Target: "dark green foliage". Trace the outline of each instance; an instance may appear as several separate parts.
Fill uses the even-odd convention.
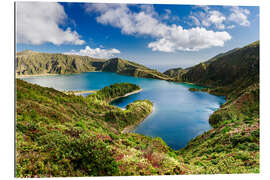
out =
[[[102,141],[96,140],[94,137],[80,136],[80,138],[75,138],[67,147],[63,147],[63,151],[67,151],[68,157],[70,160],[70,162],[74,169],[74,171],[84,171],[86,176],[105,176],[118,175],[119,173],[119,168],[115,160],[112,156],[112,154],[105,143]]]
[[[86,98],[73,95],[66,95],[51,88],[45,88],[25,82],[21,80],[16,80],[16,177],[54,177],[79,176],[136,175],[178,174],[259,173],[259,140],[260,136],[259,119],[259,86],[258,55],[259,43],[257,42],[241,49],[237,49],[217,56],[208,61],[193,68],[186,69],[190,76],[185,76],[180,73],[171,70],[170,74],[181,74],[179,80],[186,80],[201,84],[209,85],[204,91],[220,95],[225,95],[228,101],[218,110],[211,115],[209,121],[213,128],[191,140],[185,148],[175,151],[168,147],[162,139],[149,137],[132,133],[121,133],[125,128],[138,123],[146,117],[152,110],[153,104],[147,100],[136,101],[126,106],[125,111],[109,104],[114,99],[140,89],[138,86],[126,83],[121,83],[106,87],[94,94],[90,95]],[[119,73],[144,77],[161,78],[158,72],[141,70],[145,68],[134,63],[117,59],[113,60]],[[104,68],[101,61],[97,67]],[[128,70],[132,66],[137,66],[132,71]],[[73,63],[74,67],[78,65]]]
[[[139,123],[137,122],[141,122],[137,120],[139,119],[143,120],[152,110],[151,108],[153,105],[150,101],[146,100],[140,101],[142,100],[137,100],[130,104],[128,104],[125,111],[114,110],[106,112],[105,115],[105,121],[108,122],[113,123],[117,123],[120,128],[123,128],[129,125],[133,125]]]
[[[258,88],[259,88],[258,84],[254,84],[245,89],[241,95],[236,98],[232,98],[227,102],[218,110],[211,115],[209,121],[209,122],[215,128],[195,138],[183,149],[179,151],[180,155],[184,156],[186,160],[197,166],[202,165],[205,169],[199,169],[198,173],[251,173],[259,173],[259,123],[258,115],[259,109],[259,97]]]
[[[88,135],[83,134],[78,137],[70,137],[57,131],[52,131],[36,139],[38,150],[37,148],[36,152],[40,159],[33,162],[31,162],[35,165],[30,168],[31,164],[26,164],[29,168],[23,168],[23,164],[21,164],[24,160],[18,157],[17,162],[17,176],[31,176],[35,175],[44,176],[48,175],[55,176],[86,176],[115,175],[119,174],[119,169],[115,160],[112,156],[112,152],[108,148],[104,142],[96,139]],[[29,149],[20,150],[21,157],[28,158],[23,155],[33,149],[31,148]],[[40,169],[40,167],[36,164],[41,164],[47,168]],[[27,155],[34,158],[31,154]]]
[[[210,116],[209,121],[213,129],[191,140],[187,146],[178,152],[179,155],[183,156],[186,162],[196,169],[195,173],[259,173],[259,42],[255,42],[250,45],[221,54],[204,63],[198,65],[187,69],[187,73],[182,75],[182,80],[208,86],[207,91],[213,94],[227,96],[227,102],[221,106],[221,108],[216,111]]]
[[[101,90],[94,94],[89,95],[88,98],[92,98],[94,97],[100,100],[103,100],[109,102],[114,99],[114,98],[123,96],[127,94],[128,93],[138,90],[140,90],[140,88],[139,86],[135,84],[125,83],[118,83],[102,88]]]
[[[16,177],[45,177],[52,176],[56,177],[63,176],[99,176],[120,175],[119,165],[115,159],[115,149],[123,150],[118,147],[119,143],[119,131],[126,126],[140,121],[150,113],[152,108],[152,103],[147,100],[143,100],[137,101],[127,106],[126,110],[122,110],[116,107],[110,105],[107,101],[101,100],[94,102],[90,99],[79,96],[65,94],[50,88],[45,88],[25,82],[17,78],[16,83],[17,92],[16,115]],[[97,96],[103,95],[107,98],[116,97],[116,95],[122,95],[141,88],[136,85],[126,83],[123,83],[104,88]],[[106,122],[107,116],[111,112],[115,112],[116,116],[109,116],[110,120]],[[122,135],[121,140],[125,143],[125,139],[129,137]],[[134,143],[127,143],[128,147],[134,145]],[[136,139],[130,138],[131,141],[137,141]],[[151,143],[151,138],[147,140]]]

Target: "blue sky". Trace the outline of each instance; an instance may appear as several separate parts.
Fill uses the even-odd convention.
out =
[[[208,59],[222,52],[230,50],[234,48],[243,46],[259,39],[259,7],[249,6],[210,6],[176,5],[108,4],[74,3],[58,3],[54,2],[48,3],[19,2],[17,5],[16,15],[17,23],[16,35],[17,39],[16,47],[18,52],[28,49],[43,52],[53,52],[70,54],[87,55],[92,57],[103,58],[119,57],[140,63],[153,68],[163,71],[169,68],[178,67],[188,67]]]

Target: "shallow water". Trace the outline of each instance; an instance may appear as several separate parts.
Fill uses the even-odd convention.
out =
[[[169,82],[161,80],[142,78],[138,78],[130,76],[124,76],[113,73],[103,72],[89,72],[79,74],[47,76],[40,76],[21,78],[26,81],[47,87],[51,87],[60,90],[97,90],[114,83],[125,82],[133,83],[139,85],[143,90],[139,93],[123,98],[116,100],[112,104],[123,108],[128,104],[136,100],[148,99],[154,103],[154,112],[140,124],[137,127],[134,132],[155,137],[161,137],[168,145],[174,149],[178,149],[182,148],[193,138],[207,130],[211,129],[208,120],[209,116],[225,102],[225,98],[216,96],[203,92],[192,92],[187,89],[195,86],[189,84]]]

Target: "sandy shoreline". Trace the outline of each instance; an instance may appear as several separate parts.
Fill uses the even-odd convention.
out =
[[[76,91],[60,91],[68,95],[75,94],[73,95],[78,95],[88,93],[95,93],[99,90],[80,90]],[[117,97],[112,99],[111,102],[119,98],[130,96],[130,95],[138,93],[142,91],[142,89],[140,89],[135,91],[134,91],[126,94],[122,96]],[[125,108],[121,108],[121,109],[125,110]]]
[[[21,78],[30,77],[43,76],[48,76],[61,75],[59,74],[35,74],[33,75],[16,75],[15,78]]]
[[[77,95],[87,93],[95,93],[98,91],[92,90],[84,90],[80,91],[61,91],[64,93],[69,95],[72,94]]]
[[[49,73],[43,74],[36,74],[22,75],[17,75],[16,73],[15,78],[23,78],[28,77],[43,76],[47,76],[62,75],[67,75],[78,74],[90,72],[103,72],[101,71],[88,71],[86,72],[79,72],[75,73],[77,72],[72,73],[58,74],[53,74]]]
[[[140,89],[126,94],[125,95],[116,97],[111,99],[110,103],[115,100],[120,98],[125,97],[138,93],[142,91],[142,88],[140,88]]]
[[[73,94],[77,95],[81,94],[90,93],[95,93],[99,90],[81,90],[76,91],[60,91],[68,95]],[[142,91],[142,89],[140,89],[126,94],[125,95],[113,98],[110,102],[111,102],[119,98],[125,97],[138,93]],[[124,110],[126,109],[124,108],[120,108]]]

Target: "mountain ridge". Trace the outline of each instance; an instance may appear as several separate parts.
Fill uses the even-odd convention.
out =
[[[252,43],[241,48],[236,48],[231,50],[224,53],[219,54],[210,59],[206,61],[185,69],[179,68],[169,69],[163,73],[167,75],[174,79],[174,81],[182,82],[195,83],[193,84],[209,87],[210,92],[214,93],[218,95],[228,95],[234,91],[235,87],[241,87],[241,89],[246,88],[254,83],[259,83],[259,40]]]
[[[209,61],[209,64],[202,63],[192,67],[182,74],[171,72],[172,80],[177,81],[174,76],[179,76],[182,82],[205,84],[209,83],[205,91],[220,95],[226,95],[227,101],[216,111],[209,118],[212,129],[190,140],[186,147],[175,151],[168,147],[161,138],[153,138],[134,133],[120,133],[124,128],[137,122],[151,113],[152,103],[148,100],[135,101],[127,106],[125,111],[108,103],[113,98],[138,89],[137,85],[127,84],[118,84],[103,88],[102,90],[85,98],[81,96],[68,95],[53,89],[31,84],[19,79],[16,79],[16,177],[74,176],[121,175],[154,175],[177,174],[203,174],[260,173],[260,136],[259,113],[259,42],[256,42],[226,54],[218,55],[215,60]],[[125,60],[114,59],[103,64],[99,68],[118,73],[139,72],[150,74],[144,67]],[[234,76],[229,76],[228,72],[233,72],[241,71]],[[238,65],[242,68],[232,68]],[[28,51],[30,55],[34,53]],[[153,72],[153,76],[158,74]]]
[[[86,56],[73,55],[69,55],[57,53],[44,53],[28,50],[21,52],[16,53],[16,76],[32,75],[36,75],[57,74],[68,74],[86,72],[104,71],[105,72],[114,72],[119,74],[132,76],[139,77],[152,78],[166,80],[171,80],[168,76],[155,70],[149,68],[145,66],[126,60],[118,58],[112,58],[107,60],[103,59],[99,59]]]

